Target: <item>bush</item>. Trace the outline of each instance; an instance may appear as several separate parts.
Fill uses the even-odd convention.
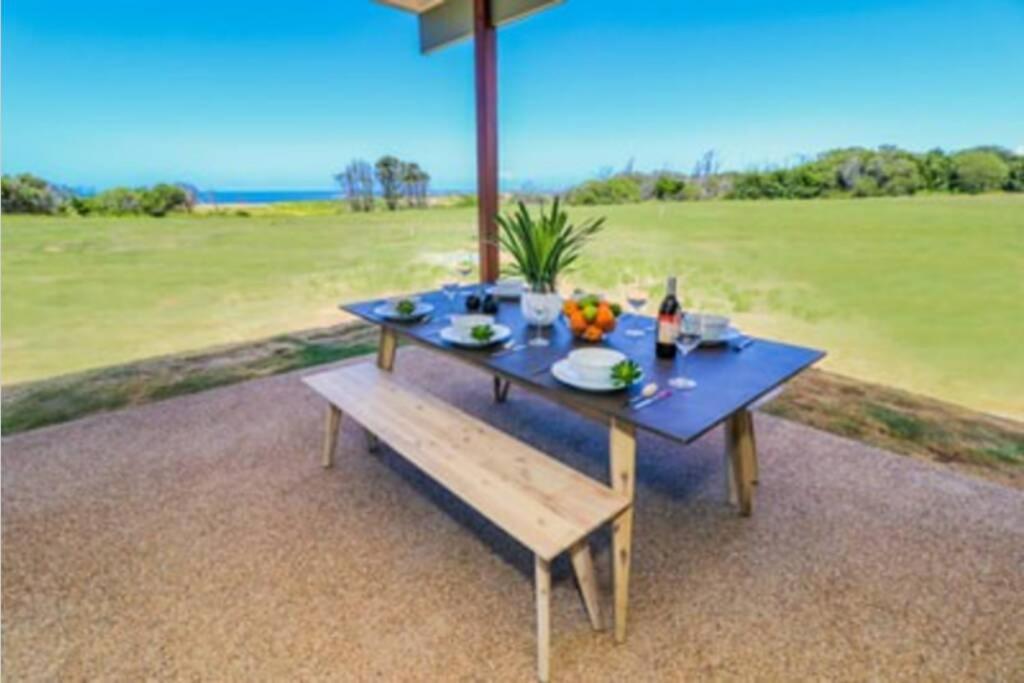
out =
[[[642,197],[640,183],[637,179],[626,175],[619,175],[603,180],[594,180],[588,181],[570,191],[567,197],[568,203],[578,205],[591,205],[633,203],[640,202]]]
[[[684,181],[680,178],[666,174],[662,174],[657,177],[654,183],[653,192],[653,197],[659,200],[676,199],[681,198],[684,189],[686,185]]]
[[[187,193],[183,188],[168,184],[158,184],[152,188],[139,191],[140,197],[140,208],[142,212],[152,216],[163,216],[174,210],[187,209],[189,205]]]
[[[1010,169],[1008,164],[994,152],[986,151],[968,151],[955,156],[953,160],[953,185],[957,190],[968,193],[978,193],[1002,189],[1007,183],[1010,178]]]
[[[102,192],[85,200],[86,213],[93,213],[107,215],[124,215],[141,213],[141,201],[140,192],[131,188],[117,187]]]
[[[149,188],[134,188],[116,187],[102,192],[91,197],[81,198],[77,197],[72,199],[71,206],[76,212],[82,215],[96,214],[103,215],[135,215],[142,214],[159,217],[176,210],[190,210],[191,202],[188,190],[180,186],[162,183]]]
[[[865,175],[856,179],[852,188],[852,193],[854,197],[867,197],[878,196],[880,193],[878,182],[873,176]]]
[[[1011,163],[1008,179],[1004,187],[1007,191],[1014,192],[1024,192],[1024,155],[1018,155]]]
[[[29,174],[20,174],[15,176],[4,175],[0,180],[1,209],[5,213],[54,214],[63,211],[68,202],[69,195],[43,179]]]

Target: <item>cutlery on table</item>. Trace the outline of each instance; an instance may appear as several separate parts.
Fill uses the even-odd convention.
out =
[[[513,340],[511,340],[502,345],[500,349],[492,353],[490,357],[499,357],[522,350],[522,349],[526,348],[526,344],[521,343],[517,343]]]
[[[628,406],[631,406],[657,394],[659,387],[656,382],[652,382],[647,384],[642,388],[641,392],[629,398],[626,402]]]
[[[749,346],[754,342],[754,339],[750,337],[745,337],[745,338],[731,345],[732,350],[736,352],[740,352]]]
[[[672,395],[672,389],[664,389],[651,396],[643,398],[644,399],[635,402],[631,402],[631,406],[633,410],[638,410],[649,406]]]

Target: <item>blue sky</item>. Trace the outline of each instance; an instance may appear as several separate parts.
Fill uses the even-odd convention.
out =
[[[499,38],[501,165],[504,186],[557,187],[635,158],[636,167],[689,169],[702,150],[716,148],[729,169],[782,162],[834,146],[895,144],[914,149],[992,144],[1024,147],[1024,3],[1019,0],[647,0],[643,2],[570,0],[502,31]],[[471,47],[467,42],[424,58],[418,54],[415,18],[367,0],[220,0],[155,1],[7,0],[3,1],[2,90],[3,172],[31,171],[66,184],[96,187],[184,179],[205,188],[326,188],[349,159],[391,153],[420,162],[433,175],[436,188],[473,187],[475,161]]]

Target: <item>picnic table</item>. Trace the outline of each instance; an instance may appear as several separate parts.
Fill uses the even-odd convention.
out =
[[[753,513],[754,488],[759,477],[751,406],[826,355],[822,351],[759,338],[740,350],[730,345],[701,347],[685,357],[685,375],[698,381],[695,389],[675,391],[668,397],[637,410],[627,400],[641,388],[635,387],[626,392],[590,393],[566,386],[552,376],[550,366],[573,350],[594,345],[576,339],[561,320],[541,331],[550,343],[546,346],[529,346],[513,351],[500,347],[470,349],[449,345],[439,336],[451,313],[465,313],[464,295],[477,289],[476,285],[461,289],[453,304],[439,290],[412,295],[434,306],[434,312],[424,320],[406,323],[387,320],[373,311],[385,301],[378,299],[341,305],[342,309],[381,327],[378,366],[391,371],[399,337],[485,370],[494,376],[496,398],[501,401],[510,384],[530,391],[595,420],[609,429],[610,486],[632,500],[635,494],[636,432],[641,429],[686,445],[724,422],[726,479],[730,497],[744,517]],[[653,319],[626,314],[603,344],[622,352],[640,364],[645,374],[643,383],[655,382],[661,387],[668,386],[668,379],[681,374],[680,359],[666,360],[656,358],[652,333],[637,338],[623,334],[633,324],[652,328]],[[616,639],[622,641],[625,635],[633,525],[632,507],[613,524],[612,553],[618,576],[614,589]],[[524,342],[537,331],[524,320],[518,300],[502,300],[495,318],[512,330],[512,340]]]

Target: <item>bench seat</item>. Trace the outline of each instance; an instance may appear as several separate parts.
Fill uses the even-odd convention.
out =
[[[555,557],[569,550],[587,610],[595,629],[600,627],[596,582],[586,536],[630,507],[630,499],[503,432],[429,394],[407,384],[369,361],[306,376],[305,383],[329,402],[323,465],[331,467],[341,414],[348,416],[533,552],[536,557],[538,616],[538,673],[541,680],[547,680],[549,563]]]

